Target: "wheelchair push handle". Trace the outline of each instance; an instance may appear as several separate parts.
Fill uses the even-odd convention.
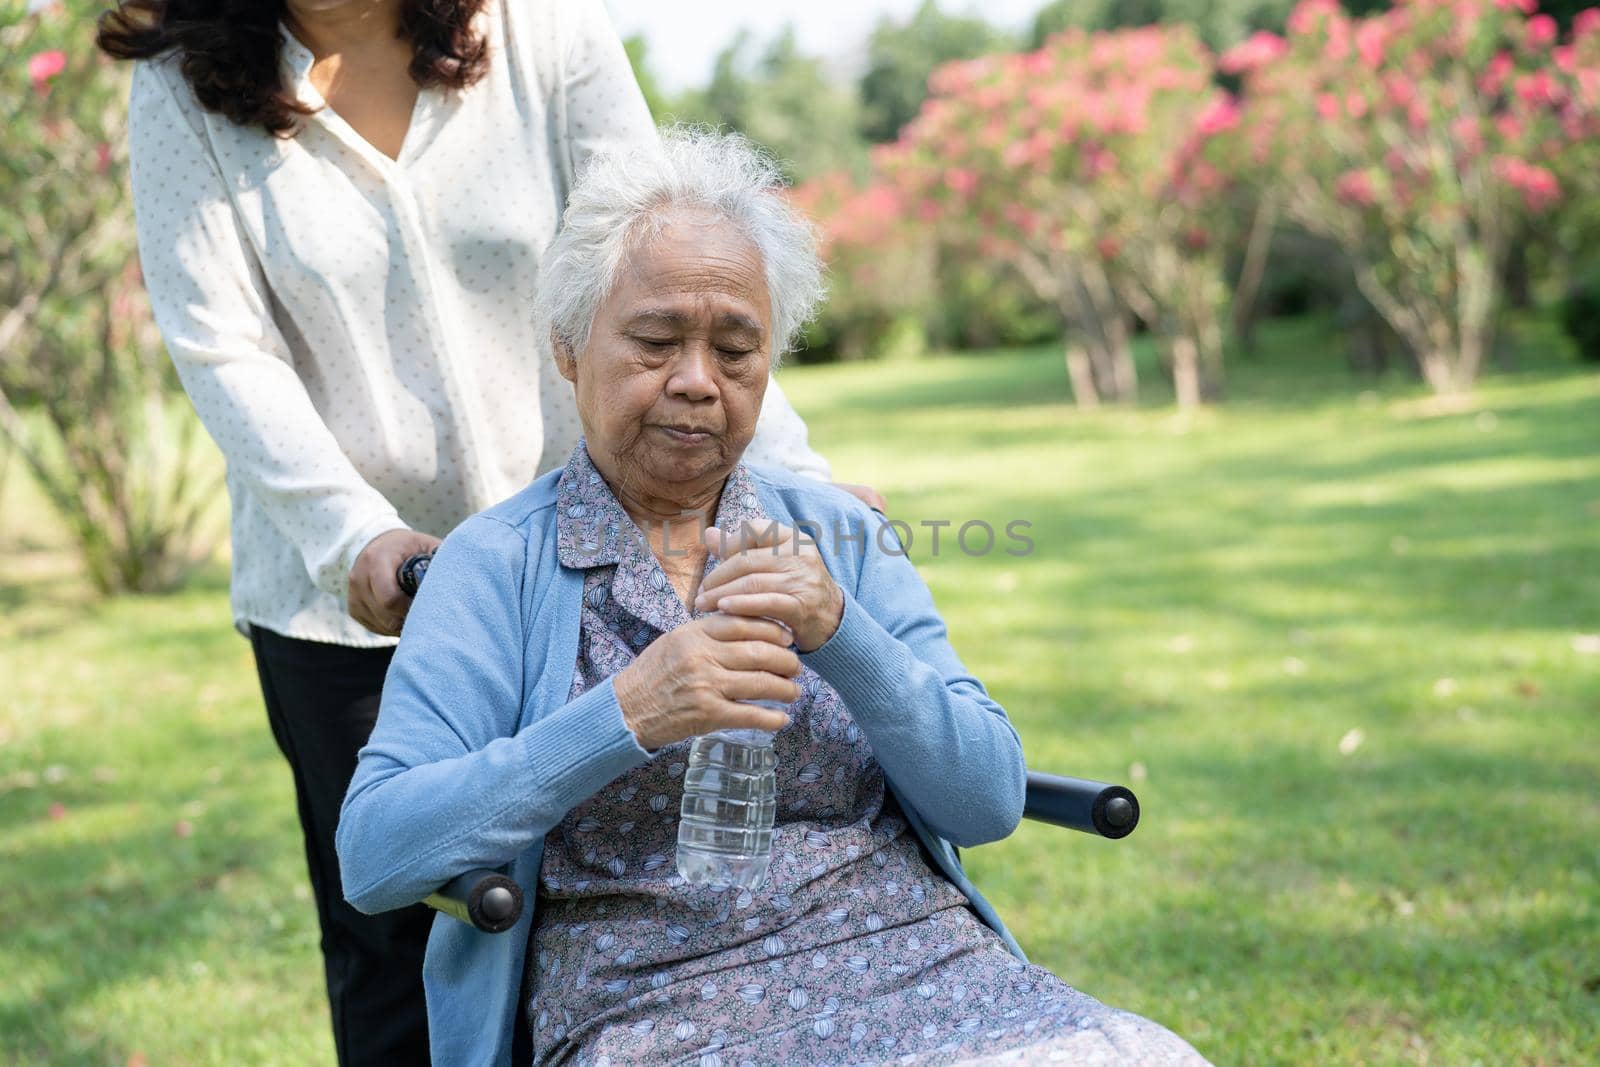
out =
[[[414,598],[433,558],[434,553],[430,551],[415,554],[407,558],[397,569],[396,576],[401,591],[408,597]]]
[[[1024,817],[1112,839],[1119,839],[1130,835],[1138,825],[1140,813],[1137,797],[1125,786],[1090,780],[1059,776],[1037,771],[1028,771]]]
[[[524,892],[513,879],[499,871],[480,869],[467,872],[448,883],[425,900],[426,904],[486,933],[501,933],[517,925],[524,908]]]

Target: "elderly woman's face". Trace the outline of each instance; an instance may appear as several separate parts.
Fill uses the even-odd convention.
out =
[[[684,211],[670,217],[654,240],[630,254],[610,295],[598,309],[587,346],[574,358],[558,351],[561,372],[575,384],[577,404],[591,456],[606,478],[634,492],[671,497],[695,495],[721,483],[753,437],[772,360],[771,305],[758,249],[729,224],[708,214]]]

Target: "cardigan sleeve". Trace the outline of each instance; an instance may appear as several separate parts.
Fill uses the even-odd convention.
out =
[[[231,475],[244,481],[274,524],[298,550],[307,572],[318,587],[344,601],[348,574],[358,553],[379,533],[404,526],[393,505],[358,473],[314,406],[271,313],[269,289],[252,250],[239,229],[223,178],[204,143],[198,122],[178,100],[172,80],[148,61],[136,66],[130,98],[129,135],[132,185],[141,268],[155,319],[183,385],[204,425],[223,453]]]
[[[844,589],[845,610],[834,636],[801,659],[839,692],[898,794],[912,805],[936,834],[958,846],[977,845],[1009,836],[1022,819],[1027,775],[1020,740],[1001,707],[958,659],[928,589],[883,518],[861,506],[843,520],[865,537],[855,589]]]
[[[626,725],[610,679],[519,729],[526,692],[523,657],[529,641],[542,645],[554,623],[547,618],[530,619],[523,605],[527,542],[521,531],[493,517],[477,516],[455,529],[440,546],[406,621],[404,633],[385,680],[378,720],[368,744],[362,749],[335,836],[345,896],[357,909],[370,913],[417,903],[465,870],[503,867],[540,839],[574,807],[648,757]]]

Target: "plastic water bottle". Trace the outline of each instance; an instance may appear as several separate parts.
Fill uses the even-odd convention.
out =
[[[685,774],[676,859],[678,871],[686,882],[754,888],[765,882],[770,860],[772,829],[775,811],[775,758],[772,733],[754,729],[723,730],[694,739]],[[786,712],[786,705],[768,701],[751,701],[764,708]]]

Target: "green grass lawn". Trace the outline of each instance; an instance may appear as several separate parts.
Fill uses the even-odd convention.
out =
[[[1270,358],[1235,362],[1226,404],[1190,417],[1161,406],[1081,415],[1067,404],[1060,358],[1051,350],[785,371],[785,384],[840,476],[885,490],[968,663],[1013,714],[1034,767],[1132,783],[1144,806],[1141,830],[1118,844],[1027,824],[1011,840],[966,853],[971,870],[1034,958],[1088,992],[1171,1025],[1218,1063],[1584,1064],[1600,1060],[1600,649],[1600,516],[1600,377],[1563,363],[1537,325],[1522,329],[1523,368],[1493,377],[1465,405],[1435,405],[1409,383],[1352,381],[1312,322],[1269,330]],[[292,1064],[331,1062],[313,909],[306,893],[291,783],[266,728],[245,643],[229,630],[225,568],[213,564],[177,595],[93,603],[31,489],[13,468],[0,507],[0,1061],[23,1063]],[[951,537],[969,519],[1031,522],[1032,555],[966,556]],[[922,520],[951,520],[935,558]]]

